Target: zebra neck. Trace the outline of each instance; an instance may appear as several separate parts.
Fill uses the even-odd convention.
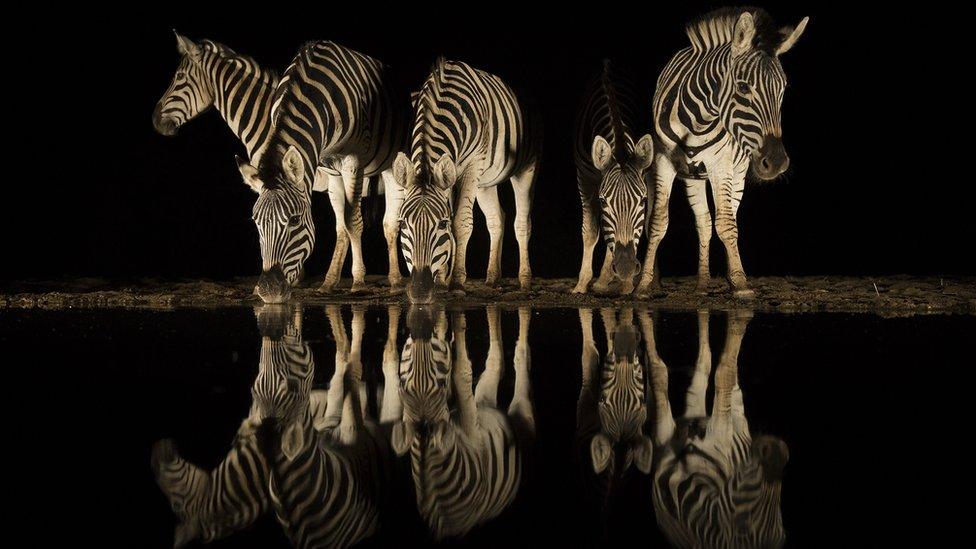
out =
[[[685,87],[688,92],[687,96],[682,95],[682,109],[690,114],[689,119],[693,122],[693,127],[689,128],[694,133],[699,133],[711,128],[720,115],[720,87],[725,74],[730,68],[731,57],[729,45],[725,45],[714,49],[700,52],[696,51],[689,61],[690,65],[685,81]],[[690,85],[694,82],[695,86]]]
[[[230,128],[246,148],[249,158],[253,158],[267,136],[267,128],[270,124],[271,103],[277,80],[271,74],[266,74],[250,60],[221,57],[216,55],[207,73],[214,99],[214,107]]]

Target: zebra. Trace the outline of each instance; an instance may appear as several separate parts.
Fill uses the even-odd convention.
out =
[[[275,71],[262,68],[253,58],[239,54],[225,45],[209,40],[203,40],[197,43],[176,32],[177,44],[181,59],[168,88],[155,107],[153,114],[153,123],[158,134],[174,136],[181,126],[213,106],[245,147],[248,158],[256,158],[259,150],[271,133],[273,95],[278,84],[278,76]],[[396,195],[386,194],[387,210],[384,219],[385,227],[391,227],[392,240],[388,250],[392,250],[388,280],[394,288],[402,282],[396,252],[395,231]],[[344,223],[336,223],[336,248],[344,251],[340,254],[334,252],[329,272],[340,272],[349,243]],[[312,190],[319,192],[328,192],[328,171],[320,165],[315,172]],[[364,192],[370,189],[364,180]],[[381,186],[378,194],[384,194]]]
[[[312,354],[300,334],[289,329],[279,330],[280,339],[263,338],[259,373],[252,388],[258,436],[266,460],[270,463],[269,490],[277,517],[292,545],[299,547],[345,547],[370,538],[378,529],[382,487],[388,469],[388,447],[376,424],[366,417],[365,393],[362,387],[362,365],[359,354],[364,324],[362,308],[353,309],[353,341],[346,339],[339,306],[330,306],[327,311],[337,345],[336,368],[327,392],[324,420],[317,430],[310,412],[309,399],[314,370]],[[271,320],[274,325],[281,316],[272,312]]]
[[[498,384],[504,370],[499,313],[496,307],[488,307],[489,348],[485,369],[472,393],[473,374],[466,343],[466,318],[463,312],[455,313],[452,320],[454,356],[443,332],[446,319],[441,312],[436,323],[432,311],[412,307],[407,319],[410,333],[401,353],[400,372],[401,421],[394,424],[391,437],[394,452],[401,457],[409,452],[417,506],[432,535],[438,540],[462,536],[477,526],[497,516],[512,504],[518,492],[525,463],[525,454],[534,434],[534,416],[531,402],[529,374],[531,359],[527,338],[532,311],[526,308],[519,309],[519,336],[515,351],[515,385],[513,398],[505,415],[497,409]],[[453,391],[457,411],[452,415],[447,401]]]
[[[673,545],[680,547],[778,547],[784,545],[785,537],[780,506],[784,466],[789,458],[788,446],[781,439],[770,436],[752,436],[744,410],[742,391],[738,384],[738,353],[752,312],[734,311],[728,313],[725,344],[715,374],[713,403],[710,416],[706,411],[706,396],[712,361],[709,340],[709,311],[698,312],[699,340],[698,357],[691,384],[687,392],[684,417],[674,420],[668,399],[668,368],[655,350],[653,320],[645,310],[640,317],[649,367],[655,418],[652,429],[657,453],[652,479],[652,501],[658,524]]]
[[[579,193],[582,205],[582,232],[583,254],[578,281],[573,293],[585,293],[593,276],[592,268],[593,252],[601,232],[608,249],[600,275],[593,287],[596,292],[607,292],[612,275],[620,279],[622,294],[633,291],[635,275],[639,267],[636,251],[645,223],[648,189],[644,181],[644,173],[654,159],[653,137],[647,133],[634,142],[634,131],[639,128],[636,111],[639,103],[633,82],[620,70],[611,70],[610,61],[605,59],[601,74],[590,86],[576,121],[576,144],[574,152]]]
[[[279,303],[287,300],[314,245],[314,229],[309,205],[314,167],[321,165],[328,175],[328,191],[338,225],[342,225],[349,238],[352,251],[353,293],[365,290],[365,272],[361,242],[363,223],[360,207],[364,176],[382,175],[388,193],[384,226],[391,265],[397,265],[395,212],[399,211],[402,195],[392,182],[390,168],[407,135],[400,100],[388,68],[379,61],[330,41],[309,42],[302,47],[282,77],[273,96],[271,133],[250,162],[239,160],[238,165],[244,180],[258,195],[253,212],[262,251],[262,272],[256,291],[265,303]],[[331,292],[338,280],[346,248],[338,245],[320,291]]]
[[[657,248],[668,227],[668,202],[674,178],[678,177],[685,181],[687,195],[695,216],[699,242],[698,291],[705,292],[710,280],[708,259],[713,223],[707,202],[705,182],[710,182],[715,209],[714,226],[725,248],[728,261],[728,278],[735,297],[746,300],[755,296],[749,287],[738,251],[737,213],[749,169],[760,180],[773,180],[788,168],[789,160],[782,142],[781,106],[787,81],[778,57],[791,49],[806,28],[809,18],[804,17],[796,27],[775,28],[770,17],[764,10],[752,8],[732,8],[713,11],[687,25],[686,30],[691,45],[677,53],[660,74],[653,102],[655,131],[658,142],[654,163],[655,185],[654,208],[649,223],[648,247],[637,295],[648,296],[650,286],[659,275],[654,268]]]
[[[401,152],[394,161],[393,179],[405,192],[399,216],[400,244],[411,277],[407,293],[414,303],[428,303],[433,295],[435,275],[442,283],[449,280],[453,288],[462,290],[467,279],[466,247],[473,228],[473,207],[476,201],[485,215],[490,236],[490,248],[486,284],[492,287],[498,282],[505,220],[495,185],[510,179],[515,192],[516,214],[514,225],[520,256],[519,281],[523,290],[531,285],[531,270],[528,247],[531,231],[530,213],[535,179],[541,152],[541,132],[509,86],[498,76],[476,69],[464,63],[438,57],[416,98],[410,157]]]

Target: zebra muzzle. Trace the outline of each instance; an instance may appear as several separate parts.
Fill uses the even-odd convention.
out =
[[[255,291],[264,303],[284,303],[290,298],[291,288],[280,266],[276,265],[269,270],[262,272]]]
[[[433,274],[429,266],[421,268],[416,268],[412,271],[411,276],[410,284],[408,288],[408,294],[412,303],[429,303],[433,298],[435,284]]]

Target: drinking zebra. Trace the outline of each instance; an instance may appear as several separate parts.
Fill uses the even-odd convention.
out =
[[[203,40],[198,44],[177,33],[177,45],[182,58],[167,90],[157,104],[153,114],[153,124],[161,135],[173,136],[180,127],[211,107],[215,108],[244,146],[249,158],[255,158],[261,146],[270,134],[273,96],[278,83],[277,73],[264,69],[252,58],[238,54],[226,46],[209,40]],[[376,192],[385,195],[387,210],[384,217],[384,227],[389,227],[393,251],[388,278],[392,286],[398,285],[401,280],[395,245],[397,199],[398,193],[386,194],[381,185]],[[336,223],[336,248],[344,251],[340,254],[334,254],[330,272],[341,271],[349,241],[344,223]],[[319,192],[328,192],[328,172],[320,165],[315,172],[312,190]],[[363,183],[364,192],[370,192],[367,177]]]
[[[710,280],[708,256],[713,224],[706,197],[705,181],[710,182],[715,211],[715,228],[725,247],[728,263],[728,279],[736,297],[751,298],[755,294],[748,286],[738,250],[737,213],[749,168],[761,180],[772,180],[784,172],[790,164],[782,142],[781,107],[787,80],[778,57],[791,49],[806,27],[809,18],[805,18],[795,27],[777,28],[764,10],[752,8],[717,9],[686,26],[691,45],[677,53],[660,74],[654,99],[654,124],[659,146],[654,161],[655,185],[654,209],[649,228],[648,245],[638,295],[646,295],[657,276],[654,266],[657,248],[668,227],[668,202],[674,178],[678,177],[685,181],[687,195],[695,216],[699,242],[698,289],[704,292]]]
[[[632,81],[620,71],[611,70],[610,61],[605,60],[601,75],[590,85],[576,122],[575,164],[583,215],[582,224],[583,255],[578,281],[573,293],[585,293],[593,275],[592,268],[593,252],[601,233],[607,245],[607,252],[599,277],[593,286],[595,291],[607,292],[612,276],[620,280],[622,293],[627,294],[633,290],[635,276],[639,267],[636,250],[645,225],[648,191],[643,172],[652,164],[654,148],[652,137],[647,133],[635,142],[634,133],[638,128],[637,107],[640,103]]]
[[[648,313],[643,312],[640,317],[650,371],[655,418],[653,429],[657,458],[653,476],[652,499],[658,524],[673,545],[679,547],[780,547],[785,539],[780,506],[783,471],[790,454],[783,440],[769,436],[752,437],[744,409],[742,391],[738,384],[738,354],[751,313],[739,311],[730,312],[727,321],[726,340],[715,374],[713,404],[710,416],[706,410],[706,396],[711,369],[711,356],[708,328],[709,312],[703,311],[698,314],[699,334],[698,360],[686,398],[685,414],[677,420],[673,417],[668,399],[668,369],[656,351],[653,322]]]
[[[510,179],[515,192],[516,210],[515,231],[520,257],[519,280],[522,288],[528,288],[532,280],[528,246],[531,230],[530,214],[535,176],[541,152],[541,133],[508,85],[498,77],[460,62],[449,61],[441,57],[436,62],[416,98],[410,157],[400,152],[394,164],[393,177],[405,193],[400,212],[401,248],[411,274],[408,292],[412,302],[428,303],[433,295],[435,275],[441,282],[450,279],[452,287],[463,288],[467,278],[466,247],[473,228],[473,207],[476,201],[485,215],[490,236],[490,248],[486,284],[493,287],[500,275],[501,248],[506,216],[500,206],[495,185]]]
[[[268,138],[249,162],[238,161],[245,182],[258,194],[253,217],[258,230],[262,254],[262,273],[256,292],[267,303],[284,302],[290,295],[291,287],[299,280],[304,264],[314,245],[314,227],[309,206],[315,167],[320,166],[328,173],[328,192],[337,220],[349,237],[353,259],[353,292],[365,289],[365,272],[361,242],[363,222],[360,207],[364,176],[382,175],[388,192],[384,225],[391,267],[396,265],[396,227],[393,220],[399,208],[400,195],[388,170],[405,139],[403,110],[387,67],[378,61],[332,42],[310,42],[302,48],[283,75],[273,97],[272,124]],[[338,245],[321,290],[330,292],[338,281],[346,248]]]
[[[402,419],[393,426],[392,445],[397,455],[409,454],[417,504],[420,514],[436,540],[462,536],[475,527],[497,516],[514,501],[520,485],[527,447],[534,433],[534,420],[530,396],[529,372],[531,360],[527,339],[531,312],[527,309],[519,309],[519,337],[515,350],[515,385],[513,397],[506,415],[497,409],[497,392],[504,365],[498,309],[488,307],[489,349],[484,370],[472,392],[473,373],[466,342],[466,321],[464,313],[456,313],[452,321],[454,357],[441,327],[447,322],[441,312],[436,325],[431,311],[412,308],[407,319],[411,334],[401,352],[400,373],[400,396],[402,400]],[[452,415],[448,400],[452,392],[456,413]]]

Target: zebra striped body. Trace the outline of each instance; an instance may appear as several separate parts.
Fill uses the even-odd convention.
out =
[[[252,390],[254,401],[253,417],[266,459],[271,464],[269,488],[276,515],[291,543],[297,547],[347,547],[370,537],[378,526],[381,476],[385,471],[386,445],[375,424],[365,419],[365,405],[361,386],[362,366],[358,359],[349,354],[347,344],[340,336],[337,340],[337,367],[329,387],[324,421],[319,432],[315,429],[309,399],[314,370],[312,355],[300,335],[300,310],[295,316],[296,322],[281,326],[288,316],[277,311],[262,311],[259,321],[263,328],[262,344],[260,369]],[[355,349],[362,336],[362,312],[353,324]],[[337,306],[330,313],[334,333],[343,329]]]
[[[500,274],[500,252],[505,220],[498,201],[496,185],[506,180],[512,180],[516,199],[515,230],[520,249],[520,283],[526,288],[532,279],[527,246],[531,232],[530,213],[536,167],[541,153],[541,132],[531,122],[512,90],[499,77],[461,63],[438,58],[416,99],[410,158],[399,154],[394,167],[394,180],[406,192],[400,212],[401,247],[411,273],[410,297],[416,302],[427,302],[432,296],[434,275],[443,280],[450,277],[453,286],[463,287],[467,277],[465,251],[473,226],[473,207],[476,201],[485,214],[491,239],[487,284],[494,285]]]
[[[263,272],[256,292],[266,302],[281,302],[287,299],[314,244],[314,232],[309,207],[315,167],[320,166],[327,172],[329,193],[337,221],[349,238],[353,254],[353,291],[364,289],[365,268],[361,250],[362,217],[359,206],[363,191],[363,177],[381,174],[391,166],[395,154],[405,141],[405,128],[399,99],[393,87],[388,69],[379,61],[331,42],[312,42],[303,47],[281,78],[273,100],[271,134],[250,163],[238,163],[246,183],[259,194],[253,213],[261,241]],[[322,290],[331,291],[338,279],[346,248],[337,245]],[[398,193],[387,197],[387,215],[384,220],[388,245],[395,245],[394,213],[399,209]],[[390,255],[391,267],[395,265],[395,252]],[[383,180],[392,181],[388,172]]]
[[[164,135],[174,135],[181,126],[213,106],[245,147],[249,158],[256,160],[258,153],[271,133],[273,100],[279,79],[274,72],[263,68],[252,58],[238,54],[224,45],[208,40],[195,43],[177,33],[178,47],[182,57],[170,85],[154,110],[153,121],[158,132]],[[340,270],[349,242],[344,223],[337,223],[336,248],[344,251],[333,255],[333,260],[340,263],[330,267],[330,272]],[[328,192],[329,173],[320,166],[314,173],[313,191]],[[395,261],[391,264],[390,279],[395,285],[400,279],[399,269]],[[390,219],[386,223],[395,229],[396,203],[387,214]],[[397,196],[386,196],[387,201],[395,201]],[[368,191],[367,179],[364,183],[364,193]],[[381,186],[378,193],[383,194]]]
[[[603,292],[607,291],[612,276],[620,279],[622,293],[633,291],[633,279],[638,268],[636,248],[644,228],[648,193],[643,174],[653,159],[653,139],[648,134],[635,141],[635,130],[639,128],[637,112],[639,101],[632,81],[620,71],[611,70],[610,61],[605,61],[602,73],[590,86],[576,121],[576,143],[574,155],[583,214],[582,229],[583,255],[579,278],[573,293],[585,293],[592,278],[592,259],[594,247],[601,234],[608,247],[604,264],[594,289]]]
[[[680,547],[777,547],[784,545],[785,538],[780,507],[783,469],[790,455],[783,440],[768,436],[752,437],[745,414],[741,390],[738,384],[738,353],[751,313],[730,312],[725,345],[716,372],[711,415],[706,412],[706,396],[711,369],[707,310],[699,313],[699,353],[694,375],[686,397],[685,415],[675,421],[668,400],[668,370],[654,348],[652,322],[646,315],[642,320],[651,372],[656,419],[654,427],[657,458],[653,475],[652,497],[658,524],[673,546]]]
[[[529,310],[520,310],[520,335],[516,350],[516,374],[515,393],[506,415],[496,408],[498,384],[504,367],[499,330],[498,310],[489,308],[490,346],[485,370],[473,392],[471,363],[467,355],[464,313],[457,313],[453,321],[454,357],[446,340],[436,332],[429,312],[413,309],[410,316],[411,336],[402,350],[400,368],[400,394],[403,406],[402,420],[393,425],[393,447],[398,456],[409,453],[418,509],[436,540],[462,536],[475,527],[497,516],[513,502],[520,486],[526,447],[534,426],[529,390],[528,372],[530,361],[527,342]],[[452,415],[448,405],[450,391],[454,393],[456,414]]]
[[[656,250],[667,229],[669,196],[674,177],[685,180],[688,197],[695,215],[699,238],[699,288],[704,291],[709,281],[708,250],[713,224],[706,197],[705,179],[710,183],[715,207],[715,226],[727,252],[730,283],[737,297],[748,298],[754,296],[748,286],[737,247],[738,233],[736,215],[749,169],[761,180],[773,180],[787,169],[790,162],[783,146],[780,113],[786,81],[778,56],[790,49],[805,29],[808,18],[804,18],[796,28],[788,27],[776,29],[766,11],[751,8],[717,9],[686,27],[691,46],[676,54],[660,75],[654,100],[654,120],[659,149],[655,159],[655,207],[650,225],[649,245],[639,290],[644,295],[655,277],[654,264]]]

